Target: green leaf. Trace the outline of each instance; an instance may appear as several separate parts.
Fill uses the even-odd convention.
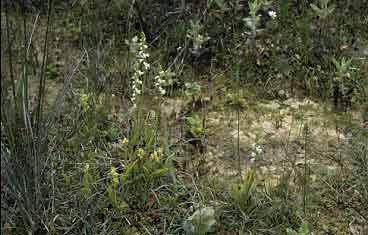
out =
[[[301,226],[299,230],[299,234],[304,235],[309,235],[310,233],[308,225],[308,223],[304,222]]]
[[[287,231],[287,235],[298,235],[298,233],[294,230],[290,228],[287,228],[286,233]]]
[[[215,211],[213,208],[209,207],[205,207],[196,211],[189,217],[188,217],[183,226],[183,228],[187,234],[195,235],[200,234],[205,234],[212,231],[214,226],[216,222],[215,217]]]
[[[320,13],[321,9],[317,6],[314,4],[310,4],[310,5],[314,12],[315,11],[316,13]]]

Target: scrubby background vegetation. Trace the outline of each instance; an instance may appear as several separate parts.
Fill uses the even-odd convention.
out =
[[[368,21],[366,0],[339,1],[335,0],[252,0],[201,0],[166,1],[162,0],[69,0],[63,1],[43,0],[2,0],[1,6],[1,234],[316,234],[368,234]]]

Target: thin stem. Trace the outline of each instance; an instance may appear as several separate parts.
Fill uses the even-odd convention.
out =
[[[43,57],[42,61],[40,78],[39,85],[38,102],[37,107],[36,128],[36,135],[38,138],[39,134],[40,124],[42,117],[43,101],[45,93],[45,66],[47,62],[48,53],[47,46],[49,31],[51,19],[52,1],[53,0],[49,0],[48,5],[48,13],[46,29],[44,45],[43,50]]]
[[[240,104],[237,104],[236,110],[237,120],[237,150],[238,166],[240,182],[242,181],[242,171],[241,167],[240,150],[240,108]],[[240,87],[239,80],[239,65],[238,63],[236,70],[237,89],[237,98],[238,100],[240,96],[240,92],[239,85]]]
[[[27,57],[27,49],[26,51],[27,45],[27,34],[26,15],[25,4],[25,0],[23,0],[22,3],[22,8],[23,24],[24,48],[23,53],[24,51],[24,59],[22,73],[23,80],[22,89],[22,99],[23,103],[24,113],[28,112],[28,86],[27,67],[27,62],[28,64]],[[25,124],[26,126],[26,122],[25,120]]]
[[[12,49],[12,44],[10,40],[10,32],[9,19],[9,15],[8,17],[9,11],[8,7],[9,2],[6,3],[5,11],[7,34],[8,49],[8,53],[9,59],[8,58],[11,81],[14,103],[16,107],[16,99],[15,86],[15,82],[13,68]]]
[[[306,216],[307,210],[307,198],[308,188],[307,190],[308,184],[308,175],[309,177],[308,170],[307,160],[308,150],[308,145],[309,133],[308,124],[306,123],[304,127],[304,135],[305,139],[304,148],[304,178],[303,197],[303,204],[304,216]]]
[[[36,192],[35,204],[38,206],[39,201],[39,197],[37,196],[41,194],[41,187],[39,183],[39,177],[41,176],[40,169],[40,163],[39,154],[41,151],[40,149],[44,147],[39,133],[42,116],[42,112],[43,108],[42,107],[43,99],[45,92],[45,79],[44,75],[45,71],[45,66],[47,59],[47,53],[48,55],[47,46],[48,38],[51,12],[52,0],[49,0],[48,5],[48,13],[46,29],[44,45],[43,52],[43,56],[40,74],[39,88],[37,108],[36,119],[36,128],[35,139],[33,143],[34,147],[34,172]]]

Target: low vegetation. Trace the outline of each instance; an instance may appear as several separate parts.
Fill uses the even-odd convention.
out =
[[[133,234],[351,234],[358,235],[368,234],[368,21],[365,0],[342,1],[330,0],[296,1],[289,0],[183,1],[141,0],[42,1],[3,0],[1,7],[1,234]]]

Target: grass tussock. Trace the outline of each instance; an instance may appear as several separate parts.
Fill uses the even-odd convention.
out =
[[[364,17],[364,0],[346,2],[325,0],[307,2],[281,1],[155,1],[50,1],[2,1],[1,17],[1,234],[199,234],[367,234],[368,206],[368,133],[367,129],[368,113],[367,22]]]

